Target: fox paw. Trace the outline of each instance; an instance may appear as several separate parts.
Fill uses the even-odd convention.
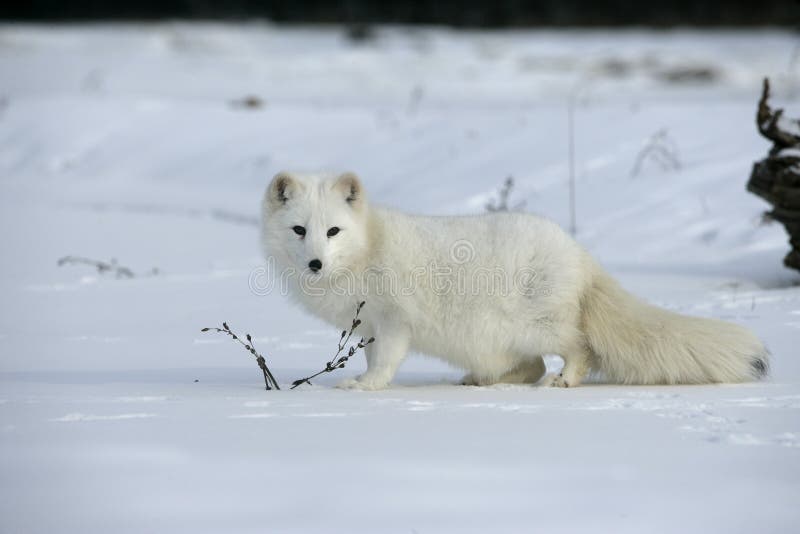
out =
[[[460,384],[466,386],[478,386],[479,384],[477,379],[472,373],[468,373],[470,374],[467,374],[461,379]]]
[[[561,374],[552,374],[545,377],[543,385],[547,387],[552,387],[567,388],[571,386],[564,378]]]
[[[372,391],[384,389],[388,386],[388,381],[362,376],[357,377],[344,380],[337,385],[337,388],[349,390]]]
[[[487,378],[481,378],[477,376],[472,373],[469,373],[462,378],[460,384],[466,386],[478,386],[482,387],[491,385],[495,383],[495,381]]]

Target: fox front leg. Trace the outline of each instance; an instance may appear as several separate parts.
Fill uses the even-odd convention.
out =
[[[373,390],[383,389],[388,386],[406,355],[409,347],[410,337],[406,329],[395,327],[384,328],[378,327],[375,331],[375,341],[365,348],[367,364],[367,371],[355,378],[346,380],[339,384],[339,388],[350,389]]]

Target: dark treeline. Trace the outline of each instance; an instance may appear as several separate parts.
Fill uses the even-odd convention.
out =
[[[370,0],[230,0],[217,2],[206,0],[8,0],[0,8],[0,19],[42,21],[79,20],[202,19],[229,19],[262,18],[279,22],[302,23],[367,23],[440,24],[461,27],[496,27],[641,25],[666,27],[680,25],[719,26],[749,26],[766,25],[797,26],[800,21],[800,0],[575,0],[497,0],[489,1],[467,0],[414,0],[392,1]]]

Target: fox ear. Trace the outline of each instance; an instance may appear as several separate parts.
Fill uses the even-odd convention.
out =
[[[358,177],[353,172],[347,172],[338,177],[334,185],[334,190],[338,191],[345,199],[346,203],[354,207],[358,207],[362,204],[363,194],[363,187]]]
[[[293,195],[297,188],[297,184],[294,178],[288,172],[278,172],[273,178],[267,190],[267,199],[271,207],[279,207],[284,206]]]

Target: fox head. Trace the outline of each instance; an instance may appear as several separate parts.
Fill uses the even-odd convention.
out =
[[[355,174],[304,174],[280,172],[273,178],[266,191],[262,209],[262,237],[267,254],[273,256],[281,267],[289,267],[306,276],[326,276],[350,267],[356,259],[362,255],[367,245],[366,211],[367,207],[362,184]]]

